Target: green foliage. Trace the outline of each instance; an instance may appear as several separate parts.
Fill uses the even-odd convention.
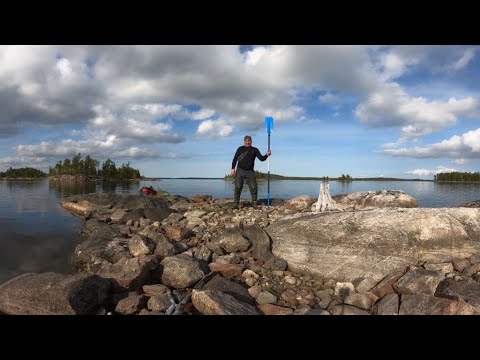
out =
[[[100,171],[99,170],[99,175],[106,179],[115,178],[117,174],[116,175],[117,171],[115,164],[111,159],[107,158],[107,159],[102,165],[102,167]]]
[[[346,175],[342,174],[340,178],[338,178],[338,180],[343,181],[352,181],[352,177],[348,174]]]
[[[121,179],[136,179],[141,178],[140,171],[131,167],[130,166],[130,162],[125,163],[127,164],[122,164],[122,166],[118,169],[117,173],[117,177]]]
[[[37,169],[31,168],[29,167],[14,169],[11,166],[7,171],[4,172],[0,172],[0,178],[43,178],[47,176],[47,174]]]
[[[202,207],[203,211],[205,211],[207,214],[214,211],[212,206],[209,204],[207,204]]]
[[[94,177],[98,176],[106,180],[113,179],[117,180],[132,179],[140,179],[141,177],[139,170],[131,167],[129,162],[128,162],[117,169],[114,161],[108,158],[102,165],[101,169],[98,169],[99,165],[99,161],[88,155],[83,160],[80,152],[71,159],[65,159],[62,163],[61,159],[53,168],[49,168],[49,176],[64,175],[83,175],[89,177]]]
[[[439,173],[435,175],[434,176],[434,181],[442,181],[463,182],[476,182],[480,181],[480,173],[478,172],[450,172],[448,173]]]

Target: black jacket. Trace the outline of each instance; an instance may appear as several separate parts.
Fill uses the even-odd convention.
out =
[[[238,168],[245,170],[254,170],[254,165],[256,156],[260,161],[264,161],[269,157],[266,155],[261,155],[259,150],[255,147],[251,146],[250,147],[240,146],[237,150],[233,159],[231,168],[234,170],[238,160]]]

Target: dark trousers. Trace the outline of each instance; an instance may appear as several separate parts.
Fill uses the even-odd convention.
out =
[[[237,168],[235,180],[235,186],[234,201],[238,203],[240,200],[240,196],[243,188],[244,180],[246,178],[251,195],[253,201],[257,201],[257,195],[258,191],[256,179],[254,170],[245,170]]]

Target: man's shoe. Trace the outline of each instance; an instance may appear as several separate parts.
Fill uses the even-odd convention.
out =
[[[235,203],[233,207],[231,208],[235,209],[239,209],[240,208],[239,203]]]

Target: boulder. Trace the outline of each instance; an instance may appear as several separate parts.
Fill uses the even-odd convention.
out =
[[[0,312],[13,315],[76,315],[91,314],[104,303],[108,296],[111,286],[109,281],[98,276],[83,274],[66,275],[50,272],[37,274],[33,273],[25,273],[8,281],[0,286]]]
[[[338,207],[344,209],[355,209],[378,208],[394,208],[392,207],[411,208],[418,207],[416,199],[399,190],[382,190],[378,191],[372,191],[354,192],[346,194],[337,195],[332,197]]]
[[[370,276],[378,281],[394,271],[404,271],[407,266],[416,264],[420,261],[441,262],[450,261],[455,258],[466,258],[480,251],[480,209],[460,208],[411,208],[407,209],[380,209],[368,211],[311,214],[299,217],[286,218],[276,221],[265,229],[272,239],[272,250],[273,254],[287,261],[290,270],[343,281],[352,281],[360,277]]]

